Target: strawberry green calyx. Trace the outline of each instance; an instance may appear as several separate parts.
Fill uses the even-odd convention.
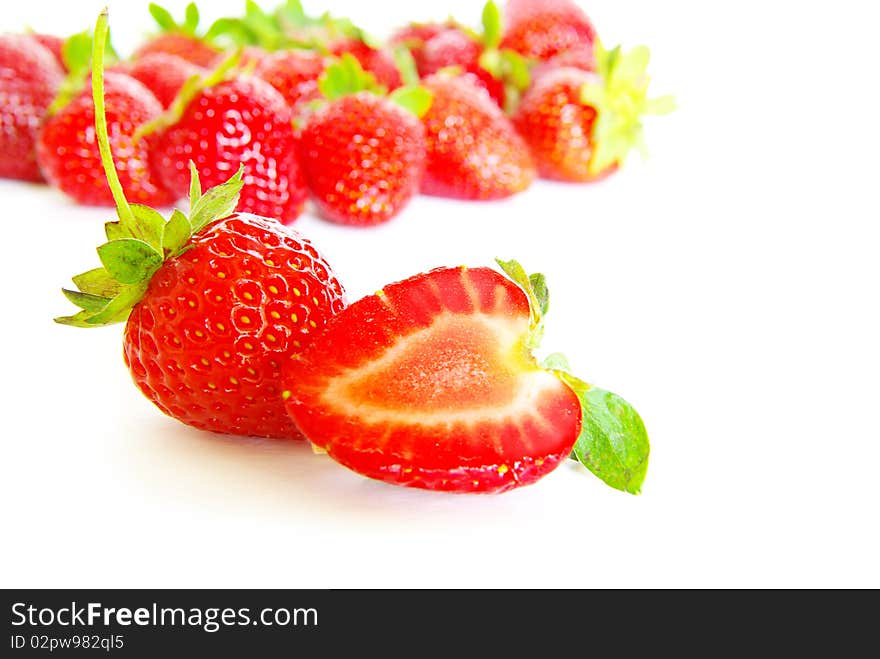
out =
[[[162,32],[178,32],[196,37],[200,18],[199,10],[194,2],[190,2],[185,9],[184,23],[178,23],[168,10],[155,3],[150,3],[148,9],[151,15],[154,19]]]
[[[565,356],[559,353],[553,353],[545,358],[540,366],[560,378],[579,398],[582,414],[582,427],[571,456],[612,488],[633,494],[639,493],[647,471],[650,445],[643,421],[633,407],[618,395],[595,387],[574,375]],[[538,348],[544,333],[544,319],[549,307],[549,295],[545,277],[540,274],[527,275],[522,266],[516,260],[504,261],[496,259],[503,272],[525,292],[530,304],[530,335],[527,346],[531,351]]]
[[[388,90],[377,81],[373,74],[364,70],[358,59],[349,53],[344,53],[327,67],[318,80],[319,89],[324,97],[331,102],[343,97],[364,91],[380,96],[386,96]],[[428,112],[433,101],[433,96],[430,91],[423,87],[409,84],[399,88],[386,97],[390,100],[420,118]]]
[[[675,109],[675,101],[670,95],[649,100],[647,93],[650,79],[646,73],[651,54],[648,48],[640,46],[624,53],[619,46],[609,51],[596,41],[597,80],[584,85],[581,91],[581,103],[596,110],[597,116],[593,132],[594,150],[589,166],[591,173],[597,175],[615,165],[623,163],[627,155],[634,147],[644,150],[642,116],[649,114],[658,115],[670,113]]]
[[[92,85],[95,107],[95,128],[102,164],[117,207],[118,220],[105,224],[107,242],[96,249],[102,266],[73,277],[77,290],[63,289],[64,295],[81,310],[74,315],[54,319],[57,323],[81,327],[97,327],[125,321],[131,309],[143,296],[153,275],[167,259],[175,257],[186,250],[191,236],[209,224],[230,215],[235,210],[242,185],[243,167],[224,184],[202,193],[195,167],[191,165],[192,179],[189,217],[176,209],[168,221],[152,208],[127,203],[115,168],[109,143],[104,103],[103,72],[104,52],[107,34],[107,9],[100,14],[96,27],[93,54],[94,67]]]
[[[476,35],[484,48],[479,60],[479,66],[497,80],[504,84],[505,96],[505,111],[509,114],[514,111],[522,95],[531,83],[531,64],[525,57],[513,50],[500,48],[503,35],[503,22],[501,12],[494,0],[489,0],[484,6],[482,14],[482,35]]]

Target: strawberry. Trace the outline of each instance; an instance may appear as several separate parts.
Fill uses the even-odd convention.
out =
[[[374,77],[364,72],[354,57],[347,53],[340,61],[327,68],[319,83],[322,93],[330,102],[310,116],[302,132],[298,150],[309,188],[321,212],[326,218],[339,223],[366,226],[384,222],[399,213],[417,191],[425,160],[425,144],[424,131],[418,117],[430,102],[430,96],[421,88],[401,88],[387,98],[381,96]]]
[[[589,19],[573,0],[508,0],[505,10],[505,27],[501,47],[513,50],[528,58],[545,59],[582,45],[591,46],[596,39],[596,31]]]
[[[540,63],[532,70],[531,74],[532,80],[546,73],[562,67],[574,68],[589,72],[595,72],[597,68],[595,44],[589,45],[581,45],[567,51],[555,55]]]
[[[36,159],[35,146],[38,132],[49,107],[59,90],[64,74],[50,52],[35,40],[25,35],[0,34],[0,178],[12,178],[39,182],[42,178]]]
[[[321,98],[318,80],[328,63],[327,58],[318,53],[304,50],[287,50],[273,53],[264,58],[255,69],[255,74],[270,84],[281,93],[295,114],[300,104]]]
[[[389,90],[394,90],[403,85],[401,74],[393,57],[388,51],[372,47],[362,40],[358,39],[343,39],[331,45],[331,53],[335,55],[340,56],[346,53],[353,55],[361,65],[364,70],[374,75],[378,82]]]
[[[156,97],[164,108],[168,108],[186,81],[195,76],[206,73],[205,70],[178,56],[160,52],[156,52],[141,56],[130,65],[129,75],[143,83]]]
[[[98,146],[94,129],[95,107],[88,90],[82,90],[75,98],[45,123],[37,144],[37,154],[41,169],[49,182],[81,204],[102,205],[113,205],[114,200],[103,174]],[[162,206],[172,203],[176,198],[161,182],[150,167],[148,154],[154,139],[134,139],[135,132],[140,126],[157,118],[161,113],[161,106],[154,96],[138,81],[122,73],[107,73],[106,78],[106,112],[110,130],[110,142],[125,194],[139,203]]]
[[[410,52],[416,65],[419,75],[423,76],[428,75],[427,64],[425,57],[425,47],[430,39],[449,30],[460,31],[459,26],[451,20],[444,23],[411,23],[395,31],[388,42],[393,46],[405,46]]]
[[[462,73],[471,77],[473,82],[485,89],[499,106],[503,106],[505,94],[503,82],[497,79],[480,66],[480,58],[484,50],[481,44],[463,31],[449,29],[432,38],[425,43],[423,55],[422,75],[427,76],[438,72],[443,69],[454,67],[460,68]]]
[[[202,180],[209,186],[219,185],[242,164],[245,186],[240,197],[238,210],[275,218],[287,223],[294,221],[302,212],[307,192],[297,158],[290,110],[281,95],[269,83],[252,76],[238,76],[223,80],[229,62],[197,84],[188,86],[187,93],[180,95],[172,108],[150,129],[158,132],[157,143],[151,154],[152,162],[169,189],[182,196],[188,188],[188,162],[193,161]]]
[[[149,54],[160,53],[175,55],[197,66],[210,68],[216,64],[220,51],[205,38],[198,35],[199,12],[195,4],[191,2],[186,8],[186,14],[184,23],[177,23],[168,11],[155,3],[150,3],[149,10],[161,31],[136,50],[133,56],[135,60]]]
[[[423,194],[464,199],[485,200],[503,198],[526,189],[535,177],[535,170],[526,146],[502,111],[491,99],[486,92],[467,79],[436,74],[423,80],[423,84],[433,95],[433,103],[422,119],[426,131],[427,151],[427,164],[421,187]]]
[[[573,68],[560,68],[541,75],[526,93],[514,118],[515,125],[528,144],[535,158],[541,176],[562,181],[585,182],[603,178],[619,168],[632,148],[642,143],[641,115],[646,114],[660,114],[670,111],[673,106],[671,98],[647,99],[648,78],[646,72],[649,59],[648,50],[641,46],[624,55],[618,47],[610,52],[597,46],[597,75]]]
[[[233,213],[242,184],[242,170],[225,183],[202,194],[198,176],[193,167],[189,216],[175,210],[167,222],[150,207],[128,205],[113,167],[103,114],[99,112],[96,123],[105,170],[116,200],[119,221],[106,224],[108,242],[97,249],[103,266],[73,278],[79,289],[64,294],[83,311],[57,320],[63,324],[89,328],[124,321],[124,357],[137,387],[165,413],[189,425],[209,431],[275,438],[299,438],[299,433],[283,408],[280,377],[280,366],[320,331],[328,318],[344,306],[342,289],[325,260],[306,239],[274,220],[247,214]],[[95,46],[95,103],[101,109],[103,46]],[[96,44],[103,44],[107,31],[106,9],[98,20]]]
[[[286,365],[283,383],[287,409],[305,436],[333,459],[362,475],[399,485],[456,492],[500,492],[537,481],[567,458],[580,434],[582,413],[577,394],[555,373],[541,369],[531,352],[540,338],[547,291],[539,274],[528,279],[517,262],[501,264],[511,272],[523,275],[515,282],[488,268],[440,268],[384,287],[380,292],[357,301],[328,322],[325,332]]]

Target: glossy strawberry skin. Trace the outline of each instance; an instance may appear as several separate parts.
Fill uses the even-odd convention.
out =
[[[288,50],[273,53],[263,58],[255,70],[255,74],[273,86],[285,99],[295,114],[299,104],[322,98],[317,82],[327,65],[327,59],[319,53],[302,50]]]
[[[197,66],[179,56],[158,52],[143,55],[132,63],[129,68],[128,73],[147,87],[165,108],[169,107],[186,81],[192,76],[206,73],[206,69]]]
[[[402,79],[393,57],[390,53],[384,50],[375,49],[360,41],[353,39],[340,40],[332,45],[331,53],[338,56],[348,52],[357,59],[365,71],[372,73],[380,84],[386,87],[387,91],[392,91],[402,85]]]
[[[282,96],[269,84],[255,77],[237,77],[201,91],[187,106],[181,118],[158,136],[156,145],[152,152],[152,163],[166,185],[178,195],[184,196],[189,188],[189,160],[194,161],[204,188],[222,184],[243,164],[245,185],[241,194],[238,210],[277,219],[287,223],[294,221],[302,212],[307,192],[295,151],[295,142],[290,111]]]
[[[504,9],[505,29],[501,47],[511,49],[527,57],[538,59],[547,59],[582,45],[592,46],[596,37],[596,31],[590,20],[577,4],[571,0],[508,0]]]
[[[114,201],[105,177],[95,137],[95,112],[91,94],[91,87],[87,87],[73,100],[45,123],[37,145],[37,153],[40,166],[48,181],[81,204],[113,206]],[[136,142],[132,137],[139,126],[157,117],[163,109],[155,97],[138,81],[124,74],[109,71],[105,77],[105,104],[111,148],[125,195],[133,203],[155,206],[167,206],[178,198],[165,187],[151,169],[149,161],[149,151],[155,140],[151,135]]]
[[[422,120],[426,130],[427,152],[427,164],[421,187],[423,194],[471,200],[488,200],[504,198],[526,189],[535,177],[535,169],[526,146],[505,115],[484,90],[465,78],[439,74],[425,78],[421,83],[434,94],[433,104]]]
[[[453,492],[500,492],[536,481],[566,459],[580,431],[581,411],[576,395],[553,375],[538,369],[523,347],[529,327],[529,304],[522,290],[497,272],[488,269],[443,268],[386,286],[381,293],[359,300],[329,322],[325,332],[285,367],[284,384],[287,408],[307,438],[339,462],[362,475],[400,485]]]
[[[312,115],[302,133],[299,143],[299,151],[309,188],[321,212],[327,219],[344,224],[367,226],[385,222],[401,211],[418,189],[425,162],[425,141],[423,127],[415,116],[386,99],[365,91],[336,100]]]
[[[540,76],[526,93],[513,119],[516,128],[529,145],[541,176],[548,179],[573,182],[589,182],[604,178],[617,168],[613,167],[597,174],[590,172],[590,162],[594,149],[593,130],[597,114],[594,108],[580,102],[580,93],[584,84],[596,80],[593,74],[575,68],[560,68]]]
[[[35,146],[39,129],[64,77],[64,73],[49,51],[28,35],[0,35],[0,178],[11,178],[37,182],[43,179],[36,160]]]
[[[209,68],[216,64],[220,51],[197,37],[179,32],[172,31],[157,35],[141,46],[133,55],[133,59],[137,59],[151,53],[162,53],[175,55],[197,66]]]
[[[151,280],[145,296],[132,310],[124,332],[124,358],[139,389],[165,413],[195,428],[223,433],[282,439],[297,439],[301,436],[285,410],[281,395],[281,364],[305,347],[322,329],[329,318],[344,308],[344,292],[325,260],[305,238],[276,221],[240,213],[209,226],[192,239],[194,247],[165,262]]]

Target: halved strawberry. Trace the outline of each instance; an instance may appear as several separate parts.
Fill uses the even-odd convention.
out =
[[[308,439],[342,464],[363,475],[401,485],[427,489],[464,492],[500,492],[535,481],[552,470],[569,455],[581,429],[581,407],[577,396],[555,373],[542,369],[530,353],[541,333],[542,313],[546,308],[546,292],[541,275],[529,279],[517,262],[501,263],[522,287],[490,268],[441,268],[385,287],[382,291],[360,300],[329,321],[326,332],[287,364],[284,381],[287,409]]]

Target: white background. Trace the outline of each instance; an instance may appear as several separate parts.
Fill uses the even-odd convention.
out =
[[[545,348],[565,351],[583,378],[626,396],[641,412],[653,441],[651,464],[642,497],[618,494],[572,464],[532,486],[499,496],[453,496],[398,488],[362,479],[298,444],[251,441],[199,433],[162,416],[133,387],[121,359],[121,327],[88,331],[56,326],[50,319],[70,309],[58,290],[75,273],[94,266],[106,210],[81,208],[51,190],[2,180],[3,226],[2,425],[0,585],[8,587],[440,587],[880,586],[877,469],[880,447],[877,412],[880,399],[878,221],[878,13],[863,2],[804,3],[583,0],[606,42],[652,45],[656,93],[676,93],[681,110],[647,126],[653,157],[594,187],[540,183],[507,203],[475,204],[419,198],[391,224],[372,230],[348,230],[305,215],[295,226],[322,248],[354,300],[390,282],[438,265],[488,265],[494,256],[513,257],[548,276],[553,300]],[[331,8],[382,34],[409,18],[479,18],[479,2],[386,3],[335,0]],[[36,29],[67,32],[92,25],[102,1],[2,3],[0,30]],[[127,51],[150,26],[145,1],[110,2],[115,45]],[[237,1],[207,3],[210,17],[243,8]],[[185,2],[165,2],[179,15]]]

